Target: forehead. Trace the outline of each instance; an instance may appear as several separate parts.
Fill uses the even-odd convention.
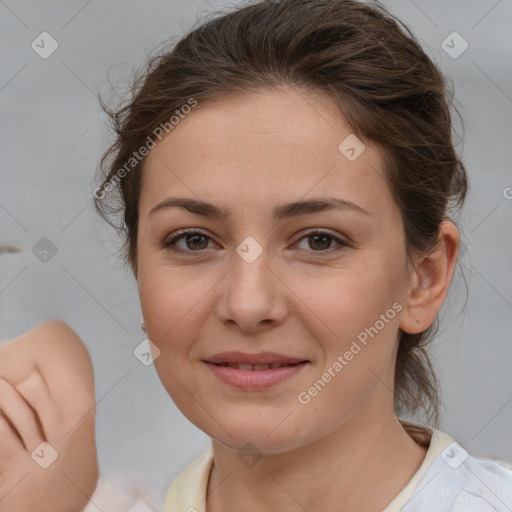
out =
[[[336,194],[350,200],[371,211],[392,206],[392,200],[386,185],[381,150],[368,140],[358,141],[333,100],[324,96],[308,94],[297,89],[283,88],[278,90],[266,90],[198,105],[187,115],[174,128],[148,155],[145,162],[140,208],[147,211],[168,196],[177,194],[209,200],[220,205],[231,205],[233,200],[245,206],[263,206],[262,197],[267,203],[295,200],[308,195]],[[347,145],[355,148],[357,159],[349,158],[355,153],[346,153]]]

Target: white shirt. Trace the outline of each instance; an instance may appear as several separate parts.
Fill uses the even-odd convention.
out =
[[[501,461],[473,457],[448,435],[438,430],[406,421],[399,420],[407,431],[420,427],[430,433],[430,443],[424,461],[410,481],[382,512],[512,512],[512,465]],[[211,445],[186,467],[173,482],[167,492],[163,512],[205,512],[206,495],[209,477],[213,462],[213,449]]]

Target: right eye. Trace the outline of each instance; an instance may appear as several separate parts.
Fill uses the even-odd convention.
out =
[[[168,240],[163,243],[163,247],[178,252],[199,252],[207,248],[208,242],[204,242],[212,239],[200,231],[187,229],[189,230],[180,230],[177,235]],[[178,247],[176,242],[184,240],[184,246]]]

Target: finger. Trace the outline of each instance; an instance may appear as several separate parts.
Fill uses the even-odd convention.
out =
[[[12,384],[0,377],[0,409],[9,420],[12,425],[21,438],[26,451],[30,453],[45,440],[43,430],[36,412]]]
[[[25,447],[21,439],[16,432],[8,418],[2,413],[0,413],[0,474],[2,474],[7,468],[13,458],[19,453],[25,451]]]
[[[20,394],[38,415],[41,426],[42,436],[49,442],[57,436],[57,432],[62,428],[62,419],[58,412],[57,407],[51,397],[48,386],[42,374],[35,368],[31,374],[19,383],[14,386]]]

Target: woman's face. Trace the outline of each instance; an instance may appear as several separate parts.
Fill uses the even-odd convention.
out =
[[[139,206],[138,257],[138,284],[147,336],[161,351],[154,364],[165,388],[186,417],[213,438],[235,449],[252,442],[262,453],[278,453],[302,446],[364,420],[367,425],[393,410],[393,374],[403,301],[407,299],[409,278],[401,216],[386,185],[381,156],[375,145],[365,140],[364,150],[330,100],[308,96],[290,88],[197,106],[151,151],[146,160]],[[155,207],[170,198],[209,203],[189,209],[178,206]],[[340,201],[338,206],[320,208],[311,201]],[[193,233],[165,247],[184,228]],[[281,368],[242,366],[252,363],[281,365]],[[214,365],[212,361],[234,363],[227,367]],[[282,368],[282,363],[306,362]],[[303,206],[283,206],[305,202]]]

